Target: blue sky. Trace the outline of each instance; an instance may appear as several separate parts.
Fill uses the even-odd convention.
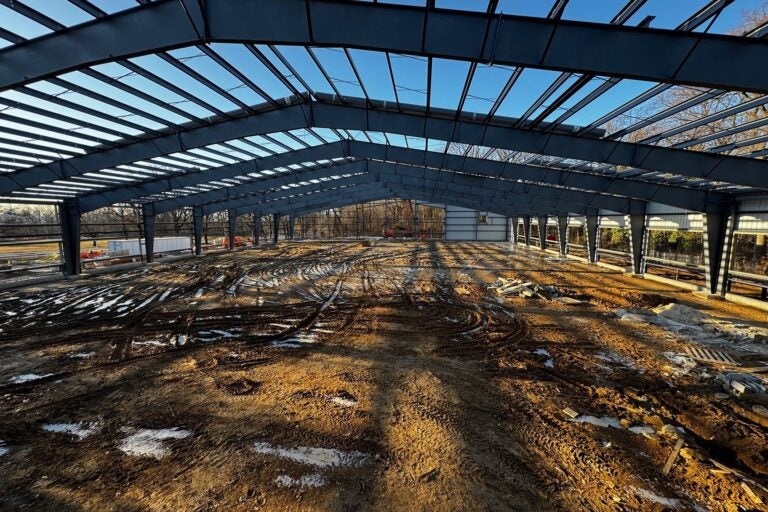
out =
[[[155,129],[189,120],[171,111],[160,108],[76,71],[61,77],[74,85],[102,93],[150,113],[166,121],[160,123],[97,101],[48,82],[33,84],[32,88],[130,121],[133,126],[105,121],[13,91],[0,94],[0,102],[4,97],[105,126],[130,135],[141,133],[135,126]],[[384,53],[350,50],[351,56],[357,66],[367,93],[375,99],[395,101],[395,91],[401,102],[422,105],[426,103],[427,61],[423,58],[405,55],[392,55],[391,61],[396,83],[396,91],[392,86]],[[262,98],[194,47],[169,52],[196,71],[206,76],[234,97],[246,104],[263,103]],[[175,84],[218,109],[228,111],[238,109],[236,104],[192,79],[157,56],[150,55],[131,59],[134,63]],[[432,82],[432,107],[455,109],[469,69],[469,63],[434,58]],[[241,44],[212,44],[213,48],[274,98],[289,96],[291,91],[277,79]],[[514,69],[510,67],[479,65],[475,74],[463,110],[486,114]],[[553,71],[526,69],[497,113],[502,116],[519,117],[560,74]],[[194,117],[207,117],[214,113],[116,64],[106,64],[94,67],[99,71],[157,97]],[[649,0],[626,24],[635,25],[648,15],[656,16],[651,26],[655,28],[673,28],[704,5],[706,0]],[[626,101],[650,88],[654,84],[633,80],[624,81],[568,120],[570,124],[587,125]],[[335,48],[315,49],[315,56],[333,79],[333,86],[344,95],[363,97],[363,92],[343,51]],[[570,0],[562,17],[573,20],[607,22],[626,4],[626,0]],[[279,50],[314,91],[333,93],[334,89],[323,76],[305,48],[281,46]],[[67,25],[89,21],[90,16],[64,0],[23,0],[26,4]],[[0,6],[0,26],[30,39],[47,33],[48,29],[18,15],[6,7]],[[546,17],[554,0],[501,0],[497,11],[509,14]],[[758,8],[764,0],[737,0],[724,11],[709,31],[717,33],[726,33],[740,22],[742,10]],[[603,78],[597,77],[546,119],[551,121],[602,83]],[[483,0],[437,0],[437,7],[485,10],[487,2]],[[93,0],[95,4],[109,13],[135,6],[134,0]],[[107,139],[116,137],[88,129],[79,129],[67,140],[88,143],[77,137],[77,132]],[[286,76],[291,74],[268,47],[258,47]],[[424,5],[424,0],[394,0],[390,3]],[[22,118],[47,122],[46,118],[25,113]],[[305,90],[300,81],[288,78],[298,90]],[[1,121],[0,127],[21,127],[9,121]],[[564,91],[576,78],[571,77],[558,91]],[[55,120],[55,126],[67,129],[67,123]],[[31,130],[44,135],[43,130]]]

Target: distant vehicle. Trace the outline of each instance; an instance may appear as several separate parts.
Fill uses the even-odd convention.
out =
[[[105,252],[100,250],[89,250],[87,251],[81,251],[80,256],[81,259],[93,259],[101,257],[105,255]]]
[[[401,226],[396,226],[393,228],[388,228],[384,230],[383,235],[386,238],[409,238],[413,237],[413,232],[411,229]]]
[[[235,236],[234,239],[235,243],[234,246],[237,247],[243,247],[248,245],[249,241],[249,239],[243,238],[245,237]],[[228,248],[230,245],[229,237],[225,237],[223,241],[223,245]]]

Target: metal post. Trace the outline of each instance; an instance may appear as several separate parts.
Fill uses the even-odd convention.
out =
[[[261,233],[261,223],[262,217],[260,211],[254,211],[253,214],[253,235],[254,245],[258,247]]]
[[[202,208],[197,206],[193,208],[193,227],[194,247],[194,251],[195,255],[201,255],[202,251],[202,242],[203,220]]]
[[[527,215],[523,217],[524,237],[526,246],[531,246],[531,216]]]
[[[509,217],[508,235],[508,239],[512,242],[513,245],[517,245],[518,241],[518,217]]]
[[[414,200],[413,211],[414,238],[417,240],[420,239],[420,225],[419,206],[418,202]]]
[[[236,234],[236,229],[237,213],[236,209],[227,209],[228,219],[228,235],[229,245],[228,250],[234,250],[236,246],[236,240],[235,242]]]
[[[591,264],[597,262],[598,236],[598,226],[599,216],[597,210],[593,213],[589,213],[585,216],[588,260]]]
[[[568,253],[568,215],[558,215],[557,218],[558,238],[560,254],[564,256]]]
[[[290,214],[288,220],[289,224],[288,225],[288,237],[289,241],[294,239],[295,229],[296,217],[292,214]]]
[[[547,238],[547,215],[543,216],[539,216],[537,221],[538,225],[540,245],[540,250],[546,250],[547,244],[546,246]]]
[[[279,236],[280,218],[280,214],[278,213],[274,213],[273,216],[273,243],[278,243]]]
[[[77,275],[81,273],[80,264],[80,215],[75,203],[70,201],[65,201],[59,206],[60,223],[63,249],[64,263],[64,271],[65,275]]]
[[[703,239],[704,247],[706,288],[708,293],[725,295],[728,290],[728,278],[736,216],[736,203],[721,207],[712,212],[704,213],[704,234]]]
[[[155,229],[155,216],[153,211],[145,204],[142,208],[143,225],[146,257],[146,262],[151,264],[154,260],[154,251]]]
[[[632,272],[637,275],[644,274],[644,263],[643,259],[645,247],[647,230],[646,229],[646,206],[644,202],[635,202],[631,205],[630,220],[630,239],[632,267]]]

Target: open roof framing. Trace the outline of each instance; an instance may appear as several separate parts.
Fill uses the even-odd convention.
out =
[[[277,211],[303,201],[305,188],[326,206],[350,198],[323,192],[381,187],[384,198],[395,194],[508,214],[563,212],[580,213],[594,207],[629,213],[638,201],[652,201],[694,211],[714,211],[742,196],[768,191],[768,116],[749,117],[744,114],[768,106],[768,69],[755,63],[768,61],[767,27],[755,27],[739,37],[711,32],[717,18],[733,1],[703,0],[697,10],[663,28],[651,28],[645,0],[630,0],[605,22],[568,19],[568,1],[558,0],[541,17],[502,13],[499,1],[482,2],[474,11],[445,9],[432,0],[419,7],[380,2],[327,0],[137,0],[132,8],[115,7],[104,1],[72,0],[56,9],[28,0],[0,0],[0,8],[15,18],[0,22],[0,38],[7,42],[0,52],[0,201],[66,203],[81,213],[113,204],[140,204],[157,212],[202,205],[208,212],[270,204]],[[692,88],[685,99],[618,126],[614,122],[670,90]],[[724,107],[674,127],[664,123],[713,99],[723,99]],[[530,76],[539,76],[539,94],[524,100],[520,84]]]

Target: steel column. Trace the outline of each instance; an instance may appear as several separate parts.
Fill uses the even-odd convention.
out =
[[[703,239],[704,245],[705,268],[706,288],[708,293],[725,295],[728,290],[728,277],[733,244],[733,238],[736,216],[736,204],[725,205],[720,213],[705,213],[704,218],[704,235]]]
[[[228,249],[230,250],[234,250],[236,245],[235,239],[236,233],[237,209],[228,209],[227,213],[228,215],[227,223],[228,229],[228,242],[229,240]]]
[[[561,255],[566,255],[568,251],[568,215],[558,215],[557,218],[558,235],[559,249]]]
[[[509,219],[508,234],[507,239],[512,242],[513,245],[517,245],[518,241],[518,224],[519,220],[518,217],[510,217]]]
[[[279,237],[280,218],[280,214],[278,213],[274,213],[273,216],[273,243],[278,243]]]
[[[146,262],[151,264],[154,260],[155,223],[155,216],[151,209],[144,206],[142,208],[143,225],[146,256]]]
[[[630,249],[632,264],[632,272],[637,275],[644,274],[644,263],[643,258],[645,250],[646,238],[647,232],[646,223],[645,204],[643,203],[636,212],[630,214]]]
[[[547,216],[538,216],[537,220],[538,226],[540,246],[540,250],[546,250],[547,244],[546,246],[547,238]]]
[[[72,201],[64,201],[59,207],[59,212],[64,260],[64,271],[65,275],[77,275],[81,273],[80,262],[80,236],[81,222],[80,215]]]
[[[203,217],[202,208],[196,205],[193,209],[193,231],[194,243],[195,255],[202,255],[202,241],[203,221]]]
[[[261,232],[261,225],[262,217],[260,211],[254,211],[252,215],[253,215],[253,235],[254,245],[259,245],[259,243]]]
[[[295,225],[296,219],[294,215],[290,214],[288,218],[289,219],[288,230],[288,237],[289,241],[294,239],[295,229]]]
[[[586,215],[586,229],[587,247],[588,261],[595,264],[598,260],[597,249],[598,251],[598,234],[599,216],[597,211],[594,213]]]
[[[526,246],[531,246],[531,216],[525,215],[524,217],[523,215],[524,237]]]

